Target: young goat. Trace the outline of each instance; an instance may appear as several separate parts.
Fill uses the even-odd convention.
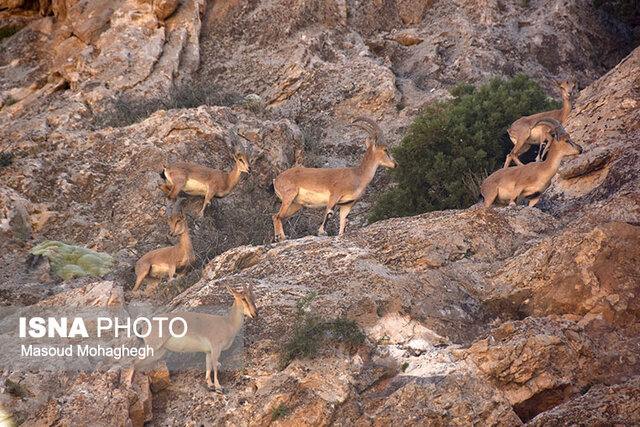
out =
[[[485,179],[481,186],[481,193],[484,198],[485,208],[490,206],[495,202],[508,202],[510,206],[514,205],[522,198],[529,198],[529,206],[534,206],[550,184],[551,180],[556,173],[564,156],[580,154],[583,150],[581,146],[574,143],[559,121],[552,118],[544,118],[535,123],[535,126],[542,125],[548,126],[551,130],[551,139],[548,156],[543,162],[536,162],[514,167],[501,169],[493,173]]]
[[[154,330],[143,340],[155,350],[152,357],[136,361],[128,374],[125,382],[127,386],[131,387],[135,369],[141,366],[150,365],[155,361],[159,359],[168,351],[181,352],[204,352],[206,356],[206,380],[208,388],[222,394],[223,390],[218,380],[217,370],[219,365],[218,360],[221,352],[230,348],[235,337],[242,327],[244,314],[254,319],[258,315],[256,310],[252,287],[238,292],[226,286],[235,298],[230,314],[226,316],[221,316],[192,312],[177,312],[166,314],[168,320],[162,323],[163,326],[161,336],[158,334],[159,330]],[[187,330],[183,337],[178,338],[170,335],[169,322],[175,317],[180,317],[186,322]],[[175,322],[174,332],[179,335],[184,333],[180,322]],[[214,382],[211,381],[211,371],[212,367],[214,371]]]
[[[173,204],[167,204],[167,213],[171,236],[180,236],[180,240],[178,244],[174,246],[157,249],[147,253],[139,259],[135,266],[135,270],[137,278],[133,290],[136,291],[147,276],[158,278],[166,276],[171,280],[178,269],[186,269],[195,261],[195,257],[184,212],[180,207],[180,203],[185,199],[181,198]]]
[[[203,217],[207,206],[213,197],[220,198],[227,196],[238,182],[243,172],[250,173],[251,169],[248,157],[251,151],[251,146],[249,142],[244,152],[239,152],[236,134],[234,132],[234,152],[235,166],[232,171],[228,173],[195,164],[182,162],[174,163],[164,169],[160,176],[168,182],[157,187],[164,192],[172,202],[176,200],[181,191],[189,195],[204,196],[204,202],[199,215]]]
[[[542,148],[542,143],[545,139],[551,140],[549,127],[544,125],[538,125],[540,120],[547,117],[554,119],[563,124],[571,111],[572,108],[570,98],[575,85],[575,78],[566,78],[560,83],[555,78],[548,76],[554,85],[560,89],[563,101],[563,107],[560,109],[543,112],[528,116],[523,117],[517,120],[509,127],[508,132],[510,138],[514,145],[513,148],[506,158],[504,168],[508,167],[512,160],[519,165],[523,164],[518,157],[528,151],[532,144],[541,145],[541,148],[536,159],[538,161],[542,158],[543,152]]]
[[[346,223],[346,217],[355,203],[362,195],[365,189],[372,179],[379,165],[395,168],[397,164],[383,143],[383,132],[373,119],[365,117],[361,117],[354,120],[351,126],[356,126],[365,130],[371,138],[367,137],[366,144],[367,149],[359,166],[344,168],[317,168],[295,167],[280,174],[273,182],[273,189],[282,202],[279,212],[273,216],[275,240],[278,241],[286,239],[283,229],[282,220],[293,215],[303,207],[320,208],[325,206],[325,214],[317,235],[326,235],[325,228],[327,221],[333,214],[333,210],[336,205],[340,206],[340,224],[339,235],[343,234]]]

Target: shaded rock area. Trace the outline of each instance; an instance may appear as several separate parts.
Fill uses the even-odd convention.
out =
[[[124,387],[121,370],[45,375],[35,372],[0,372],[0,407],[25,425],[71,425],[87,423],[122,425],[331,425],[467,425],[634,424],[639,422],[640,328],[640,72],[640,48],[628,54],[629,30],[611,23],[586,1],[361,1],[127,0],[99,2],[69,0],[29,2],[0,1],[0,18],[22,28],[0,42],[0,152],[12,152],[12,160],[0,168],[0,303],[51,306],[118,306],[138,299],[181,305],[231,306],[233,300],[226,287],[254,286],[259,317],[245,321],[243,370],[222,370],[223,397],[205,387],[204,370],[169,373],[162,364],[154,374],[136,373],[133,391]],[[278,173],[294,165],[337,166],[356,164],[363,152],[363,135],[345,125],[360,114],[374,116],[394,145],[423,106],[448,97],[447,89],[458,81],[483,82],[495,75],[510,76],[522,70],[540,79],[544,72],[576,74],[582,89],[565,127],[585,153],[566,160],[537,207],[451,210],[364,225],[370,195],[355,206],[346,234],[340,237],[305,237],[271,245],[271,217],[278,205],[267,187]],[[191,197],[184,206],[197,259],[188,283],[169,284],[152,295],[131,292],[134,262],[145,252],[168,244],[164,201],[157,187],[163,166],[172,161],[189,161],[228,171],[233,166],[233,132],[252,142],[252,171],[228,197],[213,204],[202,219],[195,216],[203,201]],[[290,332],[298,300],[316,291],[310,310],[325,318],[344,317],[356,321],[367,337],[363,346],[349,346],[329,337],[313,359],[297,359],[279,371],[281,341]],[[115,270],[101,278],[56,279],[47,263],[26,265],[27,251],[48,238],[112,254]],[[96,119],[115,105],[170,96],[174,87],[207,84],[244,101],[173,109],[159,108],[125,126],[102,126]],[[284,223],[289,236],[304,236],[319,226],[319,217],[311,212]],[[371,186],[370,196],[389,182],[381,172]]]

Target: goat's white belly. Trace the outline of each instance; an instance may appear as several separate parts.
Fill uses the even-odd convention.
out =
[[[297,196],[293,201],[306,207],[317,208],[324,207],[328,204],[330,195],[329,191],[322,192],[318,192],[302,189],[300,189]]]
[[[190,195],[206,195],[208,188],[207,184],[192,179],[188,179],[183,188],[182,191]]]
[[[169,265],[167,264],[153,264],[151,268],[150,275],[153,277],[159,277],[168,276],[169,272]]]
[[[164,345],[165,348],[171,351],[176,352],[209,352],[211,348],[208,341],[197,337],[183,336],[185,337],[178,338],[172,337],[168,339]]]

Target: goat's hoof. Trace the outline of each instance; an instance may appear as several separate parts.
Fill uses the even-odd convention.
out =
[[[215,385],[212,385],[208,386],[208,388],[210,391],[214,391],[216,394],[223,395],[224,393],[224,391],[222,387],[215,387]]]
[[[325,231],[321,232],[318,232],[318,236],[325,237],[323,236],[328,236],[327,232]]]

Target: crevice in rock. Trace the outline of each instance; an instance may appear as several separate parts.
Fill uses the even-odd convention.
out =
[[[571,393],[571,385],[566,385],[555,388],[544,390],[534,395],[530,398],[513,406],[514,411],[522,421],[524,423],[529,421],[539,414],[551,409],[556,406],[567,401]]]

